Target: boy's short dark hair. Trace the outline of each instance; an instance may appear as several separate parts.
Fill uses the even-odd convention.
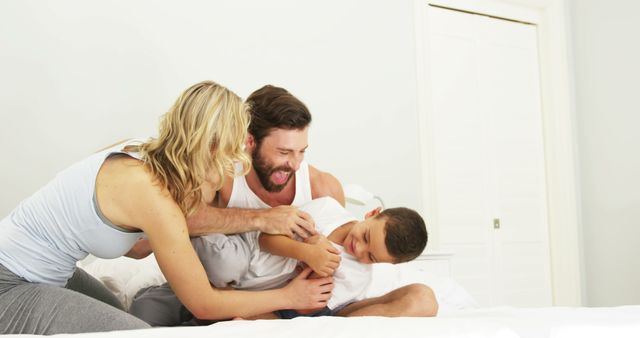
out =
[[[253,137],[258,146],[267,135],[274,129],[300,130],[308,126],[312,120],[311,115],[304,103],[299,100],[285,89],[271,85],[267,85],[255,91],[246,99],[246,103],[250,106],[251,121],[248,130]]]
[[[376,216],[385,218],[385,245],[390,255],[395,258],[395,263],[400,263],[410,261],[419,256],[425,249],[428,239],[428,235],[425,223],[422,217],[416,211],[403,207],[386,209]]]

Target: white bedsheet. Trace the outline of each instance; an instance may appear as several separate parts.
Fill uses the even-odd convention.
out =
[[[493,337],[500,338],[523,337],[536,337],[623,338],[640,337],[640,305],[608,308],[569,308],[559,307],[524,309],[508,308],[497,308],[466,310],[435,318],[393,318],[371,317],[349,318],[328,317],[312,318],[299,318],[287,320],[233,321],[219,323],[204,327],[161,328],[142,330],[69,335],[60,335],[56,337],[99,338],[187,337],[204,337],[211,338],[233,337],[263,337],[267,338],[308,337],[392,338],[397,337],[407,338],[416,337],[434,338],[441,337]]]
[[[329,317],[311,318],[302,317],[291,320],[234,321],[218,323],[207,327],[160,328],[145,330],[111,332],[62,336],[89,338],[100,337],[110,338],[143,337],[205,337],[209,338],[228,337],[232,338],[243,337],[305,338],[314,337],[386,338],[435,337],[497,337],[501,338],[520,337],[587,337],[610,338],[627,337],[640,338],[640,306],[631,306],[604,308],[577,308],[559,307],[537,308],[511,308],[507,307],[478,309],[474,301],[460,285],[449,278],[428,275],[413,269],[385,264],[377,264],[374,269],[373,281],[367,292],[367,297],[373,297],[410,283],[424,283],[432,287],[440,304],[439,316],[434,318],[386,318],[380,317],[346,318]],[[140,287],[160,283],[164,281],[153,256],[141,261],[124,258],[113,260],[92,259],[80,265],[101,280],[127,304]]]
[[[454,280],[446,276],[433,276],[421,271],[416,270],[410,266],[402,266],[382,263],[373,265],[372,281],[365,292],[365,298],[380,296],[402,286],[413,283],[422,283],[430,286],[434,291],[438,300],[440,313],[444,314],[463,309],[477,308],[475,300]],[[142,260],[135,260],[124,257],[109,260],[92,257],[80,263],[79,266],[105,284],[128,309],[136,292],[142,288],[152,285],[159,285],[166,281],[157,264],[154,257],[152,255]]]

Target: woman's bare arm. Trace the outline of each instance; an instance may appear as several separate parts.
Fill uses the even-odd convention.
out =
[[[204,269],[191,245],[185,218],[178,206],[167,191],[159,186],[142,166],[130,165],[116,165],[106,167],[107,181],[102,180],[100,200],[111,202],[105,216],[119,225],[144,231],[147,237],[162,271],[174,291],[183,304],[197,317],[203,319],[221,319],[254,315],[285,308],[308,308],[318,306],[325,303],[333,286],[329,277],[322,280],[310,280],[298,278],[284,288],[275,290],[259,291],[217,290],[211,287]],[[109,169],[116,170],[109,173]]]

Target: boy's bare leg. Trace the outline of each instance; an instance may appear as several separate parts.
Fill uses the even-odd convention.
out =
[[[438,309],[438,303],[432,290],[428,286],[421,284],[412,284],[397,289],[382,296],[363,300],[350,304],[338,312],[338,316],[376,316],[397,317],[401,316],[424,317],[436,316]]]
[[[242,319],[249,320],[269,319],[280,319],[279,315],[278,317],[274,312],[269,312],[267,313],[266,313],[249,317],[242,317]]]

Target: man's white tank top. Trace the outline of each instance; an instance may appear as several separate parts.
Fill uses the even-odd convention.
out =
[[[131,140],[95,154],[78,162],[61,172],[45,186],[28,198],[23,201],[6,217],[0,221],[0,263],[14,273],[31,282],[64,286],[75,270],[76,262],[86,257],[89,253],[102,258],[116,258],[128,252],[138,239],[143,236],[143,232],[130,232],[110,223],[101,213],[95,198],[95,183],[98,172],[105,160],[112,154],[123,153],[124,146],[142,142],[138,140]],[[133,158],[140,158],[138,153],[130,153]]]
[[[259,198],[249,187],[244,176],[239,176],[234,178],[232,192],[227,207],[230,208],[238,208],[255,209],[270,208],[270,206]],[[309,167],[307,163],[303,161],[300,165],[300,167],[295,173],[295,196],[291,205],[298,207],[312,200],[311,186],[309,172]],[[241,171],[242,168],[236,167],[237,172]]]

